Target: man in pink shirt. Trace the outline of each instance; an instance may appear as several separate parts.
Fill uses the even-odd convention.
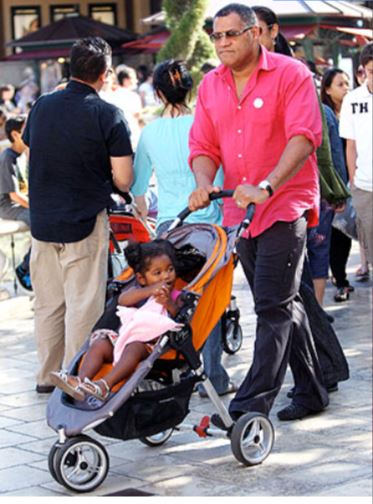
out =
[[[218,166],[222,163],[224,170],[224,189],[234,189],[233,200],[224,200],[224,225],[236,225],[242,220],[249,203],[256,203],[256,213],[248,233],[238,244],[239,257],[253,293],[258,318],[254,356],[251,368],[230,405],[229,410],[234,421],[249,410],[268,414],[283,382],[288,362],[291,367],[295,382],[295,391],[291,405],[278,412],[280,420],[293,420],[322,411],[328,404],[328,397],[315,351],[312,343],[309,326],[299,294],[300,279],[303,265],[307,225],[317,225],[319,200],[318,174],[315,150],[321,143],[322,125],[312,75],[302,63],[282,55],[267,52],[258,42],[259,30],[254,12],[249,7],[239,4],[230,4],[215,14],[212,37],[222,65],[206,75],[199,88],[195,119],[190,135],[190,162],[198,187],[190,196],[189,205],[193,211],[209,205],[208,194],[219,189],[211,185]]]

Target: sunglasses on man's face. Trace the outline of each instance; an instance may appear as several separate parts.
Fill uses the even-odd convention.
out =
[[[221,40],[224,38],[232,39],[238,37],[254,27],[254,26],[250,25],[252,26],[247,26],[245,27],[241,30],[233,30],[233,29],[225,31],[219,32],[214,32],[210,34],[210,39],[213,43],[214,42]]]

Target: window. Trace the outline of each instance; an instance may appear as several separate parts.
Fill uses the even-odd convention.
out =
[[[41,16],[40,15],[40,6],[31,6],[29,7],[11,7],[12,29],[12,35],[14,40],[15,40],[31,33],[38,30],[40,27]]]
[[[99,4],[89,4],[89,16],[93,18],[94,20],[102,22],[108,24],[113,25],[117,25],[117,18],[116,5],[111,3],[103,3]]]
[[[54,5],[50,6],[50,20],[51,22],[55,22],[69,16],[77,15],[80,13],[80,9],[79,4],[66,4],[64,5]]]
[[[150,13],[153,14],[160,12],[162,9],[162,0],[151,0],[150,3]]]

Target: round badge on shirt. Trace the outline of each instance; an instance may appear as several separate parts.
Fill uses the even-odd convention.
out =
[[[262,108],[264,104],[264,102],[262,98],[256,98],[253,103],[254,107],[258,109]]]

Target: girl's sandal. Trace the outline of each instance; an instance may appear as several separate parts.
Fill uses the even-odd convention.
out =
[[[96,381],[92,381],[86,377],[83,382],[80,386],[80,388],[85,394],[90,395],[101,401],[106,401],[111,393],[110,389],[105,379],[100,379]],[[102,383],[103,387],[101,385]]]
[[[85,398],[85,394],[80,388],[82,383],[79,377],[70,375],[64,371],[60,371],[58,372],[51,372],[50,377],[51,383],[63,391],[70,396],[79,401],[83,401]],[[77,385],[74,385],[69,382],[70,377],[77,381]]]

